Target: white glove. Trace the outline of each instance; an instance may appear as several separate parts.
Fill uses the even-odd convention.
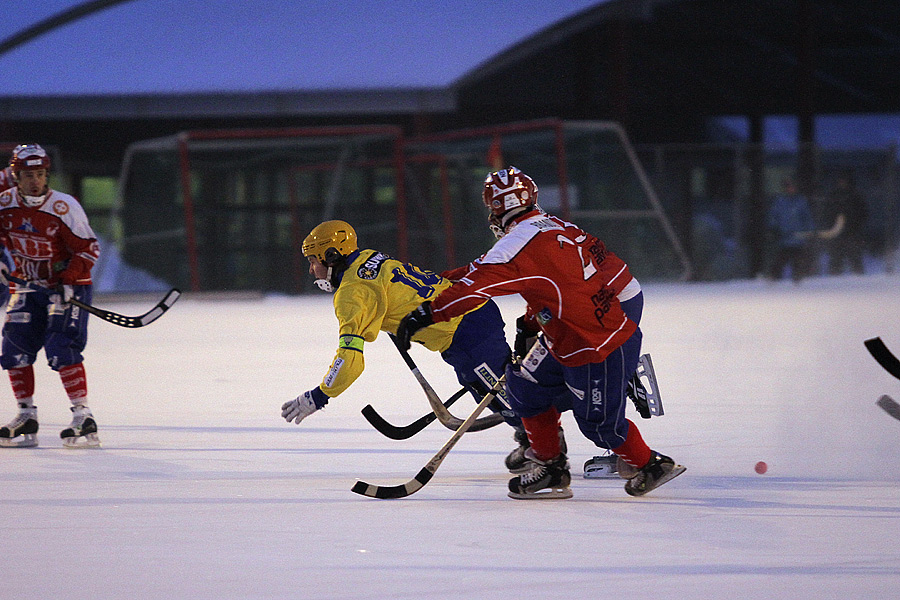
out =
[[[8,265],[4,262],[0,260],[0,285],[6,287],[10,286],[7,277],[10,273],[10,269]]]
[[[67,304],[74,296],[74,287],[70,285],[63,285],[61,284],[56,286],[55,290],[50,296],[51,303],[56,304]]]
[[[317,410],[318,410],[313,399],[311,391],[308,391],[292,400],[282,405],[282,416],[288,422],[294,421],[297,425],[305,418]]]

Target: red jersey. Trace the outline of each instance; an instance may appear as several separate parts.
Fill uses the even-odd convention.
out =
[[[17,188],[13,188],[0,193],[0,241],[10,251],[15,263],[14,276],[50,287],[60,284],[82,285],[91,283],[91,270],[99,255],[99,245],[83,209],[74,197],[51,189],[40,207],[34,208],[26,206],[19,196]]]
[[[443,274],[456,283],[436,297],[431,304],[434,322],[442,322],[471,310],[491,297],[519,293],[527,303],[527,317],[541,327],[553,355],[565,366],[578,366],[602,361],[634,333],[638,325],[626,317],[617,296],[634,280],[625,262],[607,249],[603,242],[572,224],[543,213],[531,212],[518,222],[486,254],[467,266]]]
[[[10,166],[0,170],[0,192],[4,191],[7,189],[14,187],[15,183],[12,176],[12,170]]]

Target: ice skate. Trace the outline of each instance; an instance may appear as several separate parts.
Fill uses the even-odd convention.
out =
[[[529,468],[529,462],[525,457],[525,453],[530,447],[530,443],[527,437],[527,434],[524,429],[516,428],[514,432],[514,439],[519,445],[512,451],[508,455],[505,460],[505,465],[510,473],[516,474],[526,472]]]
[[[630,496],[641,496],[671,480],[685,471],[686,467],[676,464],[670,457],[654,452],[650,460],[645,466],[638,470],[637,474],[626,482],[624,489]]]
[[[16,417],[8,424],[0,429],[0,447],[35,447],[38,445],[37,434],[39,428],[36,407],[23,404],[19,404],[19,411]]]
[[[517,428],[514,433],[514,440],[519,443],[519,446],[509,453],[505,460],[505,465],[511,474],[517,474],[523,473],[529,470],[531,466],[531,461],[525,457],[525,453],[530,447],[530,443],[527,437],[525,430]],[[564,430],[559,428],[560,450],[564,455],[567,451],[567,448],[564,435]]]
[[[95,448],[100,447],[100,443],[97,433],[97,426],[95,421],[89,408],[85,406],[73,406],[71,409],[73,413],[73,418],[70,426],[62,431],[60,435],[63,441],[63,446],[67,448]]]
[[[573,494],[569,487],[570,483],[569,463],[564,453],[549,461],[540,461],[534,455],[530,448],[524,453],[531,466],[530,470],[509,480],[509,497],[517,499],[564,499],[571,498]]]
[[[594,457],[586,461],[583,468],[583,477],[586,479],[595,479],[618,478],[618,463],[621,459],[613,453],[607,452],[606,454]]]

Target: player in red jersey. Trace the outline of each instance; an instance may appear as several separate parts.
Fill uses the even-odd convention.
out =
[[[397,335],[404,342],[419,329],[464,313],[494,296],[520,293],[528,305],[525,315],[520,319],[516,343],[517,351],[530,334],[538,337],[520,364],[507,368],[507,385],[511,406],[522,419],[531,445],[526,454],[533,462],[531,470],[509,480],[509,496],[522,499],[571,497],[569,463],[559,444],[560,413],[571,409],[582,433],[596,445],[612,451],[632,467],[624,490],[633,496],[641,496],[683,472],[685,468],[647,446],[635,424],[624,416],[627,385],[638,365],[642,335],[639,325],[643,304],[642,290],[623,260],[607,249],[602,241],[572,224],[543,212],[537,205],[538,188],[532,179],[514,167],[490,173],[484,183],[483,199],[490,212],[490,225],[499,239],[489,252],[468,265],[446,275],[456,283],[406,316]]]
[[[91,270],[99,255],[99,246],[83,209],[73,196],[50,189],[48,185],[50,159],[45,150],[35,143],[15,147],[10,164],[16,186],[0,193],[0,242],[11,252],[14,262],[13,274],[19,278],[46,288],[48,293],[10,285],[12,292],[3,329],[0,366],[8,372],[19,411],[15,419],[0,430],[0,446],[13,447],[37,446],[38,425],[36,409],[33,403],[34,383],[33,365],[39,351],[43,348],[50,367],[58,372],[72,406],[73,417],[70,426],[61,432],[64,445],[72,447],[99,447],[96,423],[87,404],[87,385],[82,353],[86,345],[88,314],[68,302],[73,298],[89,304],[92,298]]]
[[[0,171],[0,192],[4,191],[9,188],[14,187],[15,183],[13,179],[12,171],[11,167],[8,166],[1,170]]]

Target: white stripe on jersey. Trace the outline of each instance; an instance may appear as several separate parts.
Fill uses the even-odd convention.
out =
[[[441,310],[445,310],[457,303],[468,299],[475,298],[487,300],[493,296],[483,291],[491,288],[528,280],[543,280],[551,284],[557,295],[558,301],[558,311],[557,318],[562,317],[562,294],[560,289],[556,282],[549,278],[542,276],[528,276],[519,278],[511,279],[506,280],[487,285],[477,290],[466,296],[463,296],[445,305]]]

